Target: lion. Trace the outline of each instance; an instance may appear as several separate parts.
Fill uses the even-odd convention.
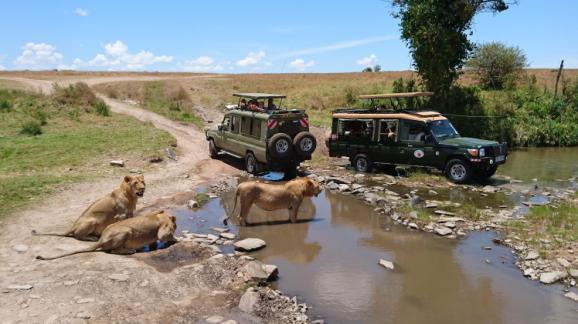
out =
[[[145,183],[143,175],[133,176],[128,175],[124,177],[119,187],[110,193],[91,204],[80,216],[75,222],[70,230],[64,233],[39,233],[32,229],[32,235],[45,235],[71,237],[81,240],[90,240],[95,241],[101,234],[107,226],[121,220],[128,218],[133,217],[138,198],[143,197],[145,190]]]
[[[36,256],[40,260],[51,260],[75,254],[102,251],[110,251],[116,254],[133,254],[138,249],[158,241],[165,242],[176,242],[174,235],[176,228],[176,217],[164,211],[159,211],[123,220],[110,225],[103,231],[99,240],[94,244],[87,248],[51,257]]]
[[[288,208],[289,214],[289,219],[294,224],[297,220],[297,215],[302,202],[305,197],[317,196],[321,191],[319,184],[316,181],[306,177],[302,177],[290,181],[281,185],[262,183],[254,181],[243,182],[237,186],[235,193],[235,201],[231,216],[234,212],[237,204],[237,198],[240,197],[240,222],[242,226],[248,225],[247,218],[249,211],[254,204],[263,209],[269,211]],[[227,218],[222,221],[227,225]]]

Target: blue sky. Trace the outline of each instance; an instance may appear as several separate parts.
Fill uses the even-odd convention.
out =
[[[399,38],[398,21],[391,17],[388,1],[378,0],[336,1],[263,1],[259,0],[231,1],[220,0],[206,1],[111,1],[39,1],[19,0],[4,3],[0,16],[0,69],[36,69],[67,68],[89,70],[202,71],[232,73],[255,72],[339,72],[358,71],[368,65],[380,64],[384,70],[406,70],[411,68],[411,59],[405,45]],[[517,5],[498,15],[482,14],[475,18],[472,39],[477,42],[499,41],[524,49],[531,67],[556,67],[564,57],[567,67],[578,67],[578,21],[575,16],[578,11],[578,0],[520,0]]]

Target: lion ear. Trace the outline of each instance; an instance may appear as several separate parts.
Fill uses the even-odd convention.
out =
[[[129,176],[125,176],[124,179],[124,181],[128,183],[129,182],[131,181],[131,177]]]
[[[170,215],[170,219],[171,219],[173,223],[176,223],[176,217],[172,215]]]
[[[137,176],[140,180],[144,180],[144,176],[145,175],[141,174]]]

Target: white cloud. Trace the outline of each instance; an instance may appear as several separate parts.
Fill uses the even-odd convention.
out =
[[[74,13],[79,16],[82,16],[83,17],[88,15],[88,10],[82,8],[78,8],[76,9],[75,9]]]
[[[265,52],[263,51],[259,51],[261,52],[250,52],[245,58],[238,61],[237,60],[237,65],[242,67],[251,66],[257,65],[265,56]]]
[[[97,53],[94,58],[86,62],[76,58],[70,68],[75,69],[81,67],[107,67],[110,69],[140,69],[148,65],[159,63],[168,63],[173,60],[173,56],[163,55],[156,55],[149,51],[142,50],[137,53],[130,53],[127,46],[121,41],[115,41],[117,42],[105,44],[105,53]]]
[[[370,54],[369,56],[361,58],[362,59],[357,60],[357,64],[359,65],[366,66],[371,66],[375,65],[378,61],[378,57],[374,54]]]
[[[109,43],[104,46],[107,54],[111,55],[112,56],[120,56],[126,54],[128,50],[128,47],[121,41],[117,40],[117,41],[113,43]]]
[[[37,43],[29,42],[23,46],[21,55],[17,57],[15,61],[13,62],[15,67],[19,69],[47,69],[56,67],[62,62],[63,56],[61,53],[57,52],[55,47],[52,45],[44,43]]]
[[[221,64],[214,64],[215,60],[211,57],[207,56],[201,56],[195,59],[187,60],[181,63],[182,68],[187,71],[206,72],[223,70],[224,66]],[[223,64],[228,64],[227,62]]]
[[[353,40],[346,41],[319,47],[291,51],[287,53],[276,56],[275,58],[278,59],[316,54],[334,51],[348,48],[352,48],[385,41],[398,39],[398,36],[390,35],[385,36],[373,37],[363,39]]]
[[[307,62],[304,60],[300,58],[298,58],[289,63],[289,65],[290,67],[300,71],[305,71],[306,69],[315,65],[315,61],[311,60]]]
[[[2,65],[0,65],[0,71],[6,70],[4,69],[6,68]]]

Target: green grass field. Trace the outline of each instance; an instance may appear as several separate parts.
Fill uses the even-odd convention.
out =
[[[63,104],[61,98],[44,96],[18,90],[0,89],[0,167],[0,203],[3,207],[0,211],[0,217],[28,204],[32,200],[37,200],[52,192],[61,185],[94,178],[105,175],[128,173],[127,169],[112,168],[108,164],[111,159],[122,159],[130,161],[130,166],[146,169],[148,157],[159,154],[162,149],[170,145],[175,140],[169,134],[127,116],[110,113],[110,116],[101,116],[96,110],[99,104],[92,105],[74,101],[79,98],[71,97],[68,103]],[[31,124],[42,133],[34,136],[28,129]]]

